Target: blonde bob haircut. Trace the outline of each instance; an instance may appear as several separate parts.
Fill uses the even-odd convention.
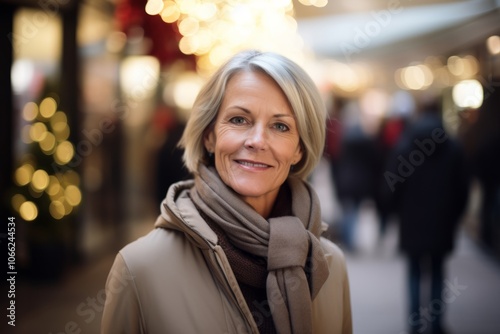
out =
[[[301,67],[287,58],[275,53],[251,50],[238,53],[221,66],[201,89],[194,103],[193,108],[182,137],[178,145],[184,149],[183,159],[187,169],[192,173],[196,175],[199,163],[209,164],[208,154],[204,146],[204,136],[215,120],[223,100],[227,84],[235,74],[244,71],[259,71],[267,75],[277,83],[284,93],[290,105],[296,119],[302,151],[302,158],[292,169],[289,173],[305,180],[318,163],[323,151],[325,140],[326,108],[317,88],[312,80]]]

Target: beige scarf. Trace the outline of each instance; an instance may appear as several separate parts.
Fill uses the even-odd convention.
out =
[[[292,198],[291,209],[293,216],[265,219],[238,197],[236,193],[224,184],[214,169],[200,164],[199,174],[195,179],[195,186],[191,193],[192,200],[202,211],[224,230],[231,242],[237,247],[252,254],[266,258],[268,273],[266,286],[269,305],[277,331],[281,334],[295,333],[299,334],[312,333],[312,302],[329,275],[327,264],[319,240],[321,232],[321,218],[318,198],[314,191],[304,182],[297,178],[289,177],[287,181],[291,191]]]

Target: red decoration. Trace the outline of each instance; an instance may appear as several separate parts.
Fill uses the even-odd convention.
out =
[[[182,37],[177,28],[177,23],[170,24],[163,21],[159,15],[150,15],[145,12],[145,7],[148,0],[119,0],[116,6],[115,15],[117,22],[118,28],[129,36],[131,29],[138,26],[143,28],[144,32],[144,37],[149,38],[152,42],[152,46],[148,53],[157,58],[162,65],[169,64],[179,59],[184,59],[195,68],[195,60],[194,56],[186,55],[181,52],[178,47],[179,41]]]

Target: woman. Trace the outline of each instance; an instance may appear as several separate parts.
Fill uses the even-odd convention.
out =
[[[334,244],[320,237],[323,230],[318,197],[304,180],[314,168],[322,153],[325,133],[325,110],[318,92],[312,81],[301,68],[286,58],[276,54],[247,51],[236,55],[218,70],[198,95],[181,141],[185,165],[195,176],[194,180],[180,182],[170,187],[153,231],[122,249],[116,258],[107,281],[107,298],[102,321],[102,333],[352,333],[348,280],[343,255]]]

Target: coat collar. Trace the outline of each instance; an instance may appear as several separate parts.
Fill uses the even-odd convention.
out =
[[[155,228],[162,228],[180,231],[190,238],[197,247],[204,249],[211,249],[217,244],[218,239],[216,234],[202,218],[198,210],[190,198],[190,190],[194,185],[194,180],[189,180],[176,183],[171,186],[168,191],[166,197],[161,204],[161,213],[155,223]]]

